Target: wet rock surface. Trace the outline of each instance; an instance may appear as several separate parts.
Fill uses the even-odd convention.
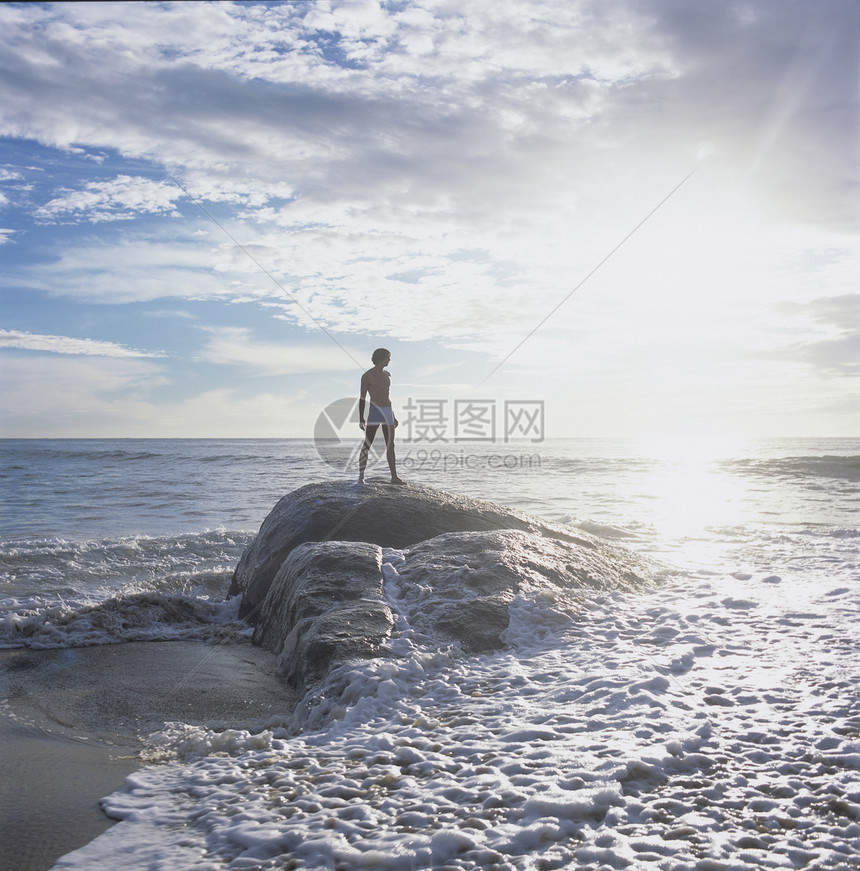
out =
[[[299,686],[321,679],[332,665],[350,658],[377,655],[383,642],[389,637],[393,624],[392,612],[384,597],[381,568],[382,550],[378,545],[361,542],[321,542],[301,544],[290,552],[274,579],[261,609],[261,619],[255,631],[254,642],[278,654],[278,669],[292,685]]]
[[[511,604],[518,595],[543,590],[567,612],[575,615],[578,601],[586,590],[639,589],[646,584],[651,572],[641,560],[588,534],[556,526],[496,504],[427,488],[325,483],[305,486],[280,500],[237,565],[231,592],[243,595],[242,613],[256,624],[254,642],[277,654],[280,673],[294,686],[302,687],[322,679],[331,667],[348,659],[384,656],[399,613],[412,629],[438,642],[459,644],[464,653],[482,653],[503,648]]]
[[[483,653],[503,647],[502,634],[509,624],[509,607],[518,594],[545,591],[569,613],[578,613],[583,590],[633,589],[642,586],[642,579],[593,549],[537,533],[515,529],[444,534],[405,549],[403,562],[397,565],[401,601],[408,610],[412,627],[439,638],[457,641],[467,653]]]
[[[230,595],[243,594],[240,616],[254,623],[259,621],[259,610],[273,580],[289,553],[303,542],[340,541],[369,542],[384,547],[404,548],[444,533],[501,529],[517,529],[565,538],[591,548],[598,540],[584,533],[575,537],[568,531],[542,523],[539,519],[494,503],[425,487],[401,487],[369,483],[361,487],[347,482],[323,482],[304,486],[282,498],[264,521],[256,538],[240,559],[231,584]]]

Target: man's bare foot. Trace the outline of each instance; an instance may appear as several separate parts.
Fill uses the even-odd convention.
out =
[[[395,475],[396,476],[392,476],[391,480],[391,484],[404,485],[408,482],[406,482],[397,476]]]
[[[360,486],[365,484],[365,479],[363,475],[359,476],[358,483],[359,487]]]

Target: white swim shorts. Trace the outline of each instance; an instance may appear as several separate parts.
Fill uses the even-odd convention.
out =
[[[383,425],[394,426],[394,421],[393,408],[390,406],[379,406],[371,404],[369,410],[367,421],[367,425]]]

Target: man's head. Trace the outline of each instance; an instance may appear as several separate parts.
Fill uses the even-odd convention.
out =
[[[384,348],[379,348],[374,351],[372,355],[372,362],[375,366],[381,363],[386,363],[391,359],[391,355],[390,351]]]

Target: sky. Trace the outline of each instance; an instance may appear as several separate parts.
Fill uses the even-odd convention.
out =
[[[436,421],[435,441],[452,441],[459,413],[482,404],[508,433],[507,409],[541,404],[541,430],[519,433],[533,437],[707,438],[860,436],[860,159],[858,9],[855,0],[479,0],[317,2],[0,3],[0,437],[311,437],[326,407],[356,393],[375,347],[391,349],[392,399],[400,419]]]

